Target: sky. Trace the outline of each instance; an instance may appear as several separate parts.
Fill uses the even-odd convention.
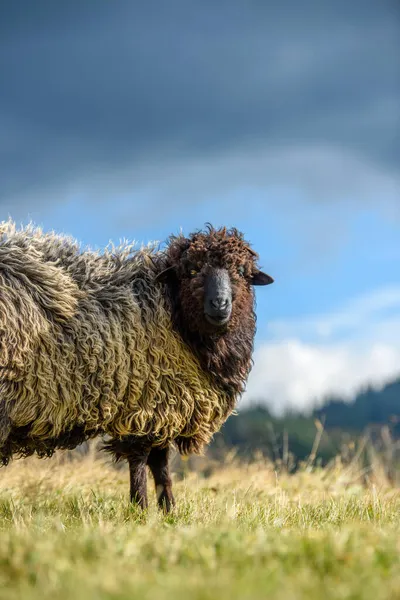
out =
[[[238,227],[259,253],[261,266],[276,279],[274,285],[256,289],[258,325],[253,368],[240,408],[254,402],[265,402],[276,415],[286,410],[310,411],[332,393],[350,400],[367,383],[379,387],[400,373],[400,9],[397,0],[270,1],[210,1],[176,0],[141,3],[131,0],[105,1],[16,0],[0,6],[0,220],[11,217],[19,223],[34,222],[46,229],[71,234],[83,243],[98,248],[125,238],[142,242],[167,239],[168,234],[198,230],[206,223]]]

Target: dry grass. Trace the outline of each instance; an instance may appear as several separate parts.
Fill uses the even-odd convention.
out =
[[[178,506],[174,513],[166,517],[158,513],[151,489],[151,507],[144,515],[127,503],[128,479],[126,470],[117,470],[91,454],[83,459],[66,462],[60,457],[45,461],[32,459],[16,462],[0,472],[0,599],[123,599],[178,598],[231,600],[238,599],[297,599],[346,598],[372,600],[400,598],[400,493],[378,474],[367,487],[361,485],[360,473],[352,467],[344,469],[339,462],[324,471],[308,467],[295,475],[277,474],[273,466],[262,461],[243,467],[232,462],[224,468],[214,470],[208,478],[192,471],[174,485]]]

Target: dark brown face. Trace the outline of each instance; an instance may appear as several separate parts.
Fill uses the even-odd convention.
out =
[[[177,291],[187,327],[193,331],[205,332],[222,331],[235,326],[253,314],[253,285],[267,285],[273,282],[272,278],[258,269],[256,262],[256,255],[240,237],[227,234],[225,230],[217,231],[213,230],[212,234],[197,234],[185,244],[181,240],[181,246],[175,250],[173,271],[178,283]]]

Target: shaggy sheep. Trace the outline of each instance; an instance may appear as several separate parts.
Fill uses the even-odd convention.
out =
[[[129,464],[131,500],[146,508],[146,464],[150,467],[155,480],[159,505],[168,511],[174,503],[168,466],[168,454],[171,443],[182,453],[199,453],[231,413],[249,375],[255,330],[254,295],[251,286],[271,284],[273,279],[259,270],[255,253],[237,230],[207,228],[188,236],[170,236],[164,251],[152,247],[136,250],[127,244],[101,253],[80,249],[74,240],[29,227],[17,230],[12,222],[0,224],[0,462],[6,465],[13,455],[50,456],[57,448],[72,449],[87,439],[106,434],[111,439],[105,446],[117,459],[126,458]]]

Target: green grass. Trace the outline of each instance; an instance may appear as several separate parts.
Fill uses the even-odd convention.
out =
[[[144,515],[127,503],[127,473],[90,458],[69,464],[56,459],[49,461],[18,461],[0,472],[0,598],[29,600],[64,599],[185,599],[194,600],[323,599],[340,598],[374,600],[400,598],[400,492],[385,485],[360,486],[355,478],[340,467],[330,470],[277,476],[272,467],[261,463],[244,468],[231,465],[205,479],[193,473],[175,484],[177,510],[166,518],[157,511],[152,490],[150,510]]]

